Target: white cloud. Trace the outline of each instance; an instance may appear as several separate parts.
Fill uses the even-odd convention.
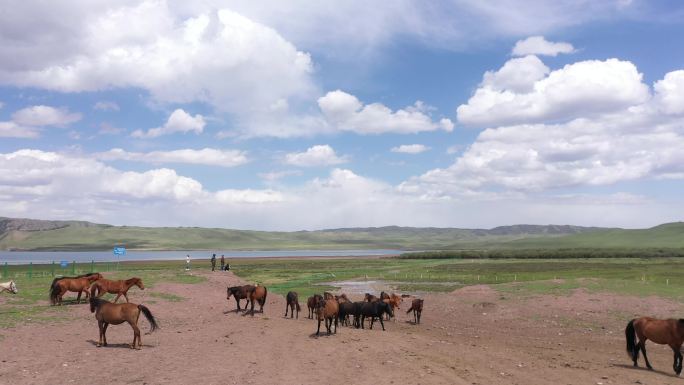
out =
[[[412,154],[418,154],[429,150],[431,148],[430,147],[420,144],[413,144],[409,145],[401,145],[397,147],[392,147],[391,152],[399,153]]]
[[[677,70],[666,74],[664,79],[657,81],[654,86],[658,103],[661,111],[667,114],[684,114],[684,70]]]
[[[329,92],[318,100],[319,107],[330,124],[342,131],[350,131],[362,134],[400,133],[404,134],[428,131],[443,130],[449,132],[453,130],[453,123],[448,119],[444,118],[437,122],[433,122],[431,118],[427,113],[428,107],[419,102],[412,106],[394,112],[384,105],[379,103],[364,105],[353,95],[344,92],[339,90]]]
[[[556,56],[559,54],[567,54],[575,52],[575,50],[572,44],[563,42],[549,42],[542,36],[533,36],[526,39],[517,41],[512,51],[513,56],[539,55]]]
[[[529,92],[533,91],[536,82],[543,79],[551,70],[536,56],[530,55],[520,58],[515,58],[506,62],[502,68],[495,72],[488,71],[484,74],[481,86],[489,88],[498,91],[508,90],[519,93]]]
[[[105,122],[104,122],[99,125],[100,129],[98,130],[98,134],[103,135],[116,135],[126,131],[125,129],[113,126],[112,124]]]
[[[304,167],[310,167],[336,165],[347,162],[346,157],[341,157],[337,155],[332,147],[328,145],[316,145],[309,148],[304,152],[286,154],[284,160],[286,164]]]
[[[39,132],[34,128],[21,126],[14,122],[10,121],[0,121],[0,137],[19,138],[36,138],[39,136]]]
[[[198,12],[167,1],[150,0],[112,5],[87,2],[69,5],[55,4],[59,11],[43,4],[40,12],[36,12],[37,5],[26,4],[0,16],[0,57],[7,58],[0,66],[0,84],[28,87],[35,87],[64,92],[100,91],[115,88],[141,88],[147,90],[156,101],[171,103],[207,102],[218,110],[243,115],[259,112],[278,100],[305,95],[314,89],[310,77],[312,66],[310,57],[279,35],[275,30],[228,9],[211,7]]]
[[[99,101],[94,104],[93,109],[103,111],[120,111],[120,108],[118,104],[114,102],[110,101]]]
[[[139,130],[134,131],[131,135],[132,137],[141,138],[153,138],[168,134],[193,132],[197,134],[202,133],[206,123],[204,117],[198,113],[194,116],[189,114],[182,109],[176,109],[169,117],[167,121],[163,126],[151,129],[146,132]]]
[[[58,108],[42,105],[36,105],[19,110],[13,113],[12,118],[14,122],[20,125],[37,127],[46,126],[51,126],[64,127],[81,120],[82,115],[78,113],[71,113],[65,108]]]
[[[298,170],[284,170],[282,171],[275,171],[264,173],[259,173],[258,176],[262,179],[267,182],[274,182],[288,176],[299,175],[303,173]]]
[[[512,85],[510,79],[515,78],[516,72],[521,73],[521,78],[530,81],[541,74],[539,66],[535,71],[521,61],[527,62],[527,58],[513,59],[498,72],[486,74],[483,82],[466,104],[460,105],[457,109],[458,121],[467,125],[494,126],[522,123],[533,123],[551,120],[566,120],[623,110],[624,108],[646,102],[650,96],[648,86],[642,82],[642,75],[631,62],[612,59],[603,61],[591,60],[574,63],[550,72],[547,76],[537,80],[525,87],[521,84]],[[510,62],[515,63],[505,70],[505,77],[502,72]],[[531,91],[525,92],[525,88]]]
[[[145,153],[135,152],[129,152],[119,148],[116,148],[105,152],[94,155],[98,159],[107,161],[116,160],[123,160],[143,162],[155,164],[178,163],[207,165],[223,167],[235,167],[247,163],[248,159],[245,152],[237,150],[223,150],[207,148],[198,150],[188,149],[183,149],[167,151],[154,151]]]

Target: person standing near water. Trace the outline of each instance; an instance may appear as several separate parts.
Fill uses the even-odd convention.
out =
[[[216,263],[216,254],[214,253],[211,258],[211,261],[212,271],[215,271]]]
[[[224,269],[225,265],[225,260],[224,255],[222,255],[220,261],[221,267],[221,271],[222,271],[226,270]]]
[[[186,257],[186,270],[190,270],[190,258],[189,253]]]

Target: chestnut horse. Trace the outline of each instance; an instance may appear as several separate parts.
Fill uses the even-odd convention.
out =
[[[249,293],[254,289],[254,285],[242,285],[240,286],[233,286],[227,288],[227,299],[228,301],[232,295],[235,299],[237,304],[237,311],[244,310],[240,308],[240,300],[245,299],[248,301],[245,305],[245,311],[249,302]]]
[[[323,297],[322,296],[318,294],[314,294],[314,295],[308,298],[307,301],[307,305],[309,313],[308,318],[312,319],[315,314],[316,308],[317,303],[323,299]]]
[[[50,286],[50,288],[54,287],[57,282],[64,279],[71,279],[88,277],[96,275],[100,275],[100,279],[101,278],[103,277],[98,272],[94,272],[92,273],[88,273],[70,277],[60,277],[54,278]]]
[[[325,321],[325,326],[327,330],[327,334],[330,335],[333,322],[334,320],[335,328],[334,334],[337,330],[338,324],[338,320],[339,306],[336,300],[332,299],[323,299],[318,302],[316,306],[316,312],[317,316],[318,324],[316,335],[320,335],[320,327],[321,321]]]
[[[91,296],[99,298],[106,293],[117,294],[114,303],[123,295],[128,303],[127,291],[133,286],[137,286],[142,290],[144,290],[144,286],[142,280],[136,277],[134,277],[127,280],[119,280],[115,281],[106,279],[102,279],[95,282],[91,287]]]
[[[648,360],[645,345],[646,341],[650,340],[658,344],[669,345],[673,351],[674,355],[673,371],[679,376],[682,370],[682,354],[680,350],[684,341],[684,319],[668,319],[664,320],[647,317],[642,317],[630,320],[625,330],[627,350],[636,368],[640,349],[641,350],[647,367],[651,371],[653,369]]]
[[[254,307],[255,301],[258,301],[260,308],[260,312],[263,313],[263,308],[266,300],[267,294],[267,288],[264,286],[257,286],[259,285],[253,287],[249,292],[249,296],[248,298],[251,303],[251,315],[255,314],[254,313]]]
[[[388,297],[382,299],[382,301],[389,304],[392,308],[392,309],[394,313],[395,309],[399,309],[402,302],[402,297],[399,296],[393,293],[391,295],[387,295],[384,291],[381,295],[382,298],[382,294],[384,294]],[[390,316],[388,312],[387,314],[387,320],[391,319],[390,318]]]
[[[91,283],[102,279],[102,275],[98,273],[94,273],[89,275],[76,278],[64,278],[54,281],[50,289],[50,300],[52,305],[62,304],[62,297],[67,291],[76,292],[78,293],[77,299],[77,303],[80,303],[80,299],[83,292],[85,292],[86,300],[88,297],[88,290]]]
[[[290,310],[291,318],[293,318],[295,310],[296,308],[296,317],[298,320],[298,314],[301,309],[298,300],[298,293],[293,291],[291,291],[287,293],[286,300],[286,311],[284,317],[287,317],[288,310]]]
[[[140,330],[137,325],[140,313],[144,314],[151,326],[150,333],[158,328],[158,324],[149,309],[143,305],[128,303],[117,304],[98,298],[91,296],[90,301],[90,309],[97,319],[99,328],[99,340],[96,347],[107,346],[106,333],[109,324],[117,325],[127,321],[130,324],[134,332],[134,338],[130,347],[133,349],[142,349]]]
[[[422,313],[424,300],[422,299],[413,299],[411,307],[408,309],[407,314],[413,311],[414,315],[414,324],[418,324],[420,323],[421,313]]]

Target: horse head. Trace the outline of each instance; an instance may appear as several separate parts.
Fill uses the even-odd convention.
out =
[[[132,278],[135,280],[134,283],[137,286],[142,290],[144,290],[144,286],[143,281],[139,278]]]
[[[11,280],[10,282],[9,289],[12,294],[17,294],[18,292],[18,290],[14,281],[15,280]]]

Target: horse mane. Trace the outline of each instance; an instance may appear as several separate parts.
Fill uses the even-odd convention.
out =
[[[104,299],[91,296],[90,298],[90,302],[93,303],[96,308],[101,306],[101,305],[106,303],[110,303],[111,302]]]
[[[131,278],[127,280],[125,280],[126,285],[127,284],[140,282],[140,278],[134,277],[132,278]]]

